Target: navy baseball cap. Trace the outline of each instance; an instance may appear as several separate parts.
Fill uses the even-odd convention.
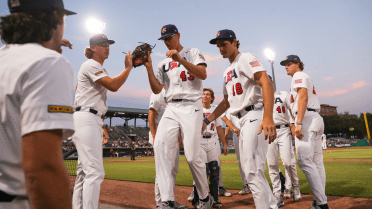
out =
[[[213,39],[208,43],[212,44],[216,44],[216,41],[219,39],[236,39],[235,33],[231,30],[226,29],[222,30],[221,30],[217,32],[216,36],[217,37]]]
[[[280,64],[280,65],[285,66],[286,63],[292,61],[301,62],[300,58],[296,55],[288,55],[285,60],[281,61]]]
[[[116,42],[112,40],[108,40],[107,36],[103,34],[98,34],[94,35],[94,36],[90,38],[90,45],[100,44],[101,43],[108,42],[109,44],[113,44]]]
[[[178,32],[178,30],[176,26],[172,24],[168,24],[168,25],[163,26],[161,30],[161,36],[158,40],[164,39],[164,38],[168,36],[177,34]]]
[[[73,15],[78,13],[76,13],[65,9],[64,6],[63,0],[8,0],[8,4],[9,10],[11,13],[24,11],[39,10],[48,10],[59,9],[63,10],[66,15]]]

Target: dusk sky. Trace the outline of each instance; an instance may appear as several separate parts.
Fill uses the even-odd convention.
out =
[[[291,77],[287,75],[284,67],[278,63],[288,55],[293,54],[298,55],[305,65],[304,71],[311,77],[321,104],[337,105],[339,113],[347,111],[353,114],[364,112],[372,112],[372,0],[359,0],[269,1],[234,1],[206,0],[191,1],[165,0],[160,1],[140,0],[115,0],[101,1],[65,0],[65,8],[79,14],[66,17],[66,26],[64,38],[72,42],[74,46],[72,50],[64,48],[63,54],[72,64],[75,74],[75,85],[81,64],[86,61],[84,50],[93,34],[88,32],[85,26],[86,19],[94,17],[106,23],[103,33],[117,42],[110,47],[110,55],[103,65],[111,77],[117,76],[124,68],[124,52],[131,51],[141,42],[146,42],[152,45],[156,44],[152,56],[155,71],[159,62],[164,59],[167,49],[163,42],[158,40],[162,26],[175,23],[181,35],[181,44],[185,47],[198,48],[206,58],[208,78],[203,82],[203,86],[213,89],[217,98],[214,105],[218,104],[222,97],[222,74],[229,64],[228,60],[222,58],[216,46],[209,44],[209,40],[215,37],[217,32],[222,29],[232,29],[240,42],[240,52],[252,52],[258,56],[270,76],[272,73],[270,64],[264,54],[265,48],[270,48],[276,53],[274,67],[278,90],[289,92]],[[151,92],[145,67],[141,66],[132,70],[127,81],[118,92],[108,94],[107,105],[117,107],[148,108]],[[9,15],[6,1],[1,1],[0,6],[0,16]],[[113,124],[123,124],[123,120],[115,119]]]

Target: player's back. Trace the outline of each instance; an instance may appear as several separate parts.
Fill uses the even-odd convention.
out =
[[[12,194],[26,195],[26,189],[24,185],[24,176],[22,164],[22,135],[38,130],[45,130],[49,119],[58,117],[62,119],[72,117],[70,116],[49,116],[46,114],[50,105],[62,105],[65,107],[70,106],[68,98],[64,103],[54,104],[55,97],[64,98],[72,96],[73,72],[71,65],[63,56],[53,50],[47,49],[36,43],[28,44],[16,44],[6,45],[0,48],[0,110],[0,149],[1,157],[0,169],[2,174],[0,177],[0,190]],[[44,96],[45,92],[49,91],[53,92],[58,85],[65,90],[66,95],[56,95],[53,98]],[[71,85],[71,88],[67,90],[66,85]],[[41,124],[43,120],[46,124]]]

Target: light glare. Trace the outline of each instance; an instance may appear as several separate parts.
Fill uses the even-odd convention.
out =
[[[265,49],[264,53],[267,58],[268,59],[270,60],[268,61],[273,61],[275,57],[275,53],[272,49],[268,48],[266,49]]]
[[[103,33],[103,31],[105,28],[105,23],[94,17],[90,17],[86,19],[85,24],[87,31],[92,34],[96,34]]]

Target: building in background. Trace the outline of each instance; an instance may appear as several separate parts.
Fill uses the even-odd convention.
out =
[[[331,106],[327,104],[321,104],[320,107],[321,107],[320,111],[320,115],[324,116],[325,115],[336,115],[337,113],[337,106]]]

